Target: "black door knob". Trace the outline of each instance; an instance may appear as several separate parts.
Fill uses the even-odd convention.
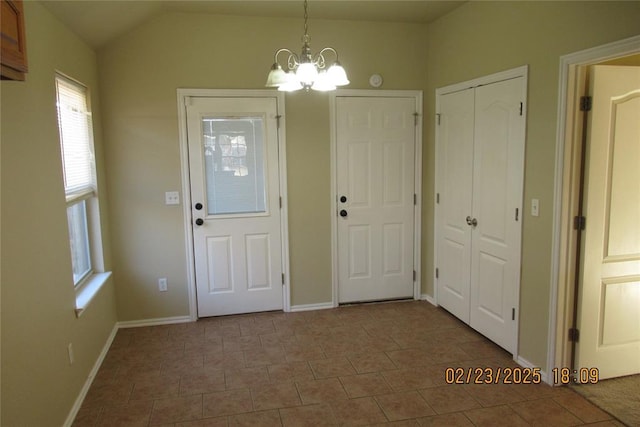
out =
[[[203,206],[202,204],[198,202],[198,203],[195,204],[195,208],[196,210],[200,210],[204,207]]]
[[[343,209],[344,210],[340,210],[339,214],[341,217],[345,217],[349,214],[348,213],[347,211]]]
[[[340,202],[345,203],[347,201],[347,197],[345,196],[341,196],[340,198]]]
[[[198,218],[198,220],[197,218],[195,222],[196,224],[196,225],[200,226],[204,224],[204,220],[202,218]]]

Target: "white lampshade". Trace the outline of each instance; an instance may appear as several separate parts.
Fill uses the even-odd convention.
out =
[[[336,86],[332,83],[330,77],[326,71],[320,71],[316,80],[311,88],[312,89],[318,91],[328,91],[335,90]]]
[[[267,81],[265,87],[277,87],[287,82],[287,78],[286,74],[278,63],[274,63],[268,75]]]
[[[296,75],[293,71],[288,71],[290,72],[285,73],[285,82],[279,85],[278,88],[279,91],[283,91],[290,92],[302,89],[302,86],[298,79]]]
[[[347,85],[350,83],[347,77],[346,73],[344,69],[339,62],[337,62],[330,66],[327,72],[331,81],[333,85],[338,86],[342,86]]]
[[[300,83],[305,84],[312,85],[317,78],[318,74],[316,67],[313,63],[309,62],[303,62],[298,65],[296,73],[296,77]]]

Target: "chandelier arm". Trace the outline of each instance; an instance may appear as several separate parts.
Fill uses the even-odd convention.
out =
[[[274,63],[278,63],[278,55],[283,52],[287,52],[289,55],[288,62],[290,62],[292,57],[296,60],[296,64],[297,62],[297,56],[294,52],[287,48],[280,48],[275,52],[274,57]]]

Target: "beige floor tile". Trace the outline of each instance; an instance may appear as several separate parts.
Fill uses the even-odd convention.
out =
[[[177,396],[179,392],[180,376],[176,375],[172,375],[170,376],[162,376],[136,381],[134,385],[130,400],[144,400],[166,398]]]
[[[107,406],[103,408],[97,421],[96,426],[112,427],[113,426],[125,426],[130,427],[139,426],[143,427],[149,425],[152,410],[154,402],[150,400],[146,401],[138,401],[130,403],[126,405],[116,406]]]
[[[282,421],[283,427],[302,427],[329,426],[338,425],[335,419],[332,411],[329,405],[325,404],[319,405],[312,405],[280,409],[280,414]]]
[[[326,379],[306,381],[296,383],[297,388],[303,404],[306,405],[331,402],[337,400],[346,400],[348,397],[343,387],[338,378],[330,378]]]
[[[465,391],[470,395],[484,407],[494,406],[519,402],[526,399],[517,391],[518,387],[513,385],[497,384],[478,384],[480,385],[471,384],[467,385],[459,385],[465,388]]]
[[[385,353],[381,352],[374,352],[372,353],[366,353],[347,357],[358,374],[362,374],[365,373],[378,372],[386,370],[397,369],[393,362],[389,359]]]
[[[254,386],[266,384],[270,382],[267,367],[261,366],[263,367],[240,368],[242,369],[225,370],[225,376],[226,388],[229,389],[248,388]]]
[[[200,394],[218,391],[224,391],[226,388],[225,381],[224,370],[220,369],[197,369],[183,375],[180,380],[179,394],[183,395]]]
[[[159,424],[165,424],[198,419],[203,418],[203,399],[201,394],[192,396],[172,398],[156,400],[153,405],[153,409],[151,414],[150,425]]]
[[[473,423],[462,413],[458,412],[456,413],[446,414],[427,417],[417,419],[420,426],[431,427],[472,427]]]
[[[427,403],[439,414],[462,411],[472,409],[479,408],[481,405],[466,392],[464,388],[454,385],[447,385],[443,386],[420,390],[420,393]]]
[[[346,357],[339,357],[335,358],[332,358],[310,361],[309,364],[314,374],[315,378],[319,379],[342,376],[347,375],[356,374],[355,369]]]
[[[302,405],[297,389],[294,383],[282,383],[272,384],[251,388],[251,394],[253,401],[254,410],[263,410],[284,408]]]
[[[268,366],[268,373],[271,382],[291,382],[308,381],[314,379],[313,373],[307,361],[303,362],[296,362],[272,364]]]
[[[388,419],[392,421],[423,417],[436,414],[435,412],[427,403],[418,392],[413,391],[411,392],[405,392],[388,394],[384,395],[376,396],[375,399]]]
[[[434,386],[433,380],[426,374],[424,369],[416,367],[417,368],[406,368],[381,372],[384,378],[394,391],[405,391],[418,390]]]
[[[268,411],[254,412],[251,413],[241,414],[229,417],[229,427],[281,427],[282,425],[280,415],[278,410],[272,410]]]
[[[404,349],[400,350],[388,351],[387,355],[397,368],[408,368],[417,366],[430,365],[434,364],[434,361],[429,357],[429,353],[423,349]]]
[[[235,390],[205,394],[202,396],[203,402],[203,417],[219,417],[223,416],[249,412],[253,411],[253,407],[250,390],[246,389]]]
[[[184,422],[175,423],[175,427],[228,427],[228,417],[221,417],[219,418],[210,418]]]
[[[509,406],[527,422],[533,425],[566,426],[572,426],[584,424],[583,422],[566,409],[551,399],[541,399],[510,404]]]
[[[244,356],[246,367],[267,366],[274,364],[280,363],[285,360],[285,352],[281,345],[279,344],[268,348],[262,348],[251,350],[244,350]]]
[[[224,352],[204,353],[204,368],[232,369],[245,368],[244,351],[238,351],[236,352]]]
[[[345,390],[350,398],[355,398],[389,393],[392,391],[382,375],[378,373],[371,373],[367,374],[363,374],[338,377],[340,380]]]
[[[559,396],[554,396],[553,400],[569,411],[574,415],[586,423],[593,423],[603,421],[610,420],[611,416],[575,393],[566,393]]]
[[[465,411],[464,413],[472,422],[476,427],[520,427],[529,426],[529,424],[507,405],[498,406]]]
[[[383,412],[373,398],[369,397],[352,399],[341,401],[337,401],[330,404],[337,422],[341,425],[346,426],[355,426],[382,423],[388,421]]]

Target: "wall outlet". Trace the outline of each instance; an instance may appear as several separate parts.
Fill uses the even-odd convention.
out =
[[[531,202],[531,215],[535,217],[538,217],[539,215],[539,199],[532,199]]]
[[[68,352],[69,364],[72,365],[73,365],[74,361],[75,361],[73,348],[73,344],[71,343],[69,343],[67,348]]]
[[[168,283],[167,278],[159,278],[158,281],[158,287],[160,292],[166,292],[168,289]]]
[[[180,201],[179,192],[177,191],[172,191],[168,192],[165,192],[165,204],[168,205],[179,205]]]

